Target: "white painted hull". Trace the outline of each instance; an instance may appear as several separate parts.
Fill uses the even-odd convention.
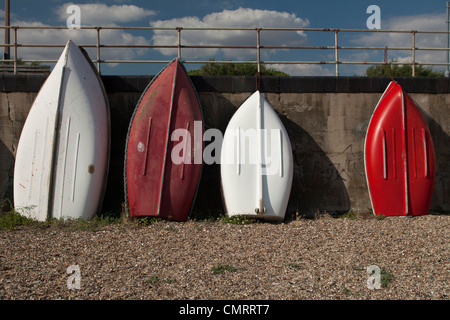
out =
[[[279,221],[284,219],[288,203],[292,183],[293,171],[293,157],[289,137],[280,119],[267,101],[256,90],[241,106],[233,116],[229,123],[225,132],[221,152],[221,177],[223,198],[228,216],[239,215],[262,218],[266,220]]]
[[[80,218],[85,219],[93,217],[100,208],[104,192],[109,161],[110,131],[109,107],[104,89],[99,77],[92,65],[74,43],[69,40],[60,58],[35,99],[23,128],[17,150],[14,173],[14,200],[15,210],[27,217],[43,222],[48,218]]]

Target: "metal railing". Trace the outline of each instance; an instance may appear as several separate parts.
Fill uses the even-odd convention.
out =
[[[440,66],[450,66],[449,62],[416,61],[416,52],[421,51],[441,51],[450,54],[450,49],[443,47],[416,47],[416,38],[418,34],[443,35],[450,36],[450,31],[389,30],[347,29],[323,28],[212,28],[175,27],[171,28],[151,27],[120,27],[82,26],[79,30],[96,30],[96,43],[77,44],[84,48],[96,48],[96,58],[92,60],[100,73],[102,64],[109,63],[119,64],[124,63],[167,63],[171,60],[150,60],[102,59],[102,48],[134,48],[157,49],[176,49],[178,58],[185,63],[205,64],[218,62],[209,60],[195,60],[183,59],[183,49],[235,49],[256,50],[255,60],[237,61],[220,61],[220,63],[243,63],[256,64],[259,73],[262,65],[281,64],[314,65],[335,65],[335,74],[339,77],[340,65],[382,65],[387,63],[387,51],[411,51],[411,62],[399,62],[391,61],[390,64],[407,65],[412,65],[412,76],[416,76],[416,69],[417,65]],[[159,31],[172,31],[177,33],[177,42],[171,45],[138,44],[134,45],[105,43],[101,42],[101,33],[105,30],[117,30],[128,31],[137,30],[150,32]],[[246,31],[255,33],[255,45],[183,45],[182,33],[185,31],[208,31],[225,32]],[[274,32],[318,32],[334,34],[334,43],[330,45],[315,46],[311,45],[261,45],[262,34],[269,31]],[[12,63],[14,67],[14,73],[17,73],[17,63],[54,63],[58,60],[18,60],[20,48],[47,48],[64,47],[66,44],[34,44],[20,43],[19,31],[40,30],[68,30],[66,26],[0,26],[5,32],[7,28],[13,33],[12,44],[1,43],[0,47],[13,49],[13,58],[2,59],[2,63]],[[402,47],[388,46],[340,46],[339,35],[349,33],[372,33],[411,34],[411,45]],[[334,52],[334,59],[321,61],[298,60],[294,61],[283,61],[261,60],[261,50],[325,50]],[[384,51],[384,59],[379,61],[362,61],[340,60],[340,53],[348,50],[366,50],[371,51],[375,50]]]

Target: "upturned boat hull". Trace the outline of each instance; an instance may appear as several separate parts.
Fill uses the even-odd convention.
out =
[[[144,92],[136,108],[130,123],[126,146],[125,165],[125,193],[127,210],[129,217],[138,217],[147,216],[164,218],[181,221],[185,221],[190,213],[196,194],[202,168],[203,126],[200,104],[195,90],[183,66],[178,60],[174,60],[153,79]]]
[[[435,175],[435,157],[433,141],[428,127],[423,117],[413,101],[396,82],[391,82],[382,96],[371,118],[366,135],[364,160],[368,187],[374,215],[399,216],[412,216],[428,214],[434,187]]]

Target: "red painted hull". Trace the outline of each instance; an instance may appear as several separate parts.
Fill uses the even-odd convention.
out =
[[[202,166],[201,155],[203,144],[203,125],[199,100],[195,90],[183,66],[178,60],[174,60],[154,78],[142,95],[131,121],[127,138],[125,166],[125,194],[128,213],[130,217],[150,216],[182,221],[187,219],[196,194]],[[177,129],[184,129],[182,136],[173,139],[172,134]],[[172,159],[172,151],[175,147],[176,157],[184,159],[181,163]]]
[[[429,129],[420,112],[413,101],[396,82],[391,82],[380,100],[373,114],[368,127],[365,143],[365,165],[367,181],[373,209],[375,215],[398,216],[411,216],[428,214],[434,186],[435,176],[435,157],[433,141]]]

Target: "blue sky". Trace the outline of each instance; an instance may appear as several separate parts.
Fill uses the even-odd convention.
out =
[[[446,30],[446,1],[425,1],[347,0],[343,1],[319,0],[314,1],[294,0],[259,1],[243,0],[212,1],[208,0],[191,1],[181,0],[162,1],[124,0],[97,1],[28,0],[11,0],[11,24],[22,26],[65,26],[69,15],[66,10],[69,5],[75,4],[81,8],[81,25],[130,26],[196,27],[202,26],[239,27],[286,27],[367,29],[366,22],[370,15],[365,12],[370,5],[378,5],[381,10],[381,28],[389,30]],[[101,33],[102,42],[110,44],[166,44],[176,42],[176,33],[168,32],[107,30]],[[80,30],[39,31],[19,30],[19,43],[41,43],[64,44],[70,36],[78,44],[94,44],[96,37],[92,31]],[[305,45],[334,46],[334,33],[302,32],[276,33],[262,32],[261,39],[263,45]],[[410,34],[402,35],[353,33],[339,35],[340,46],[410,46],[411,38]],[[256,33],[195,33],[184,31],[183,44],[230,44],[255,45]],[[101,51],[104,59],[170,60],[176,57],[176,51],[165,49],[105,49]],[[329,61],[334,59],[334,50],[263,50],[262,59],[268,61],[290,60]],[[209,49],[202,52],[187,49],[182,52],[183,59],[190,60],[226,59],[237,60],[256,60],[254,51]],[[159,64],[104,64],[102,68],[102,74],[155,74],[164,66]],[[292,75],[334,75],[335,65],[272,65]],[[18,56],[24,59],[56,59],[62,49],[39,49],[19,48]],[[383,52],[354,50],[339,53],[341,60],[378,61],[383,60]],[[446,36],[426,35],[417,35],[416,46],[446,47]],[[445,62],[445,52],[420,51],[416,56],[418,61]],[[362,74],[367,66],[354,66],[340,65],[341,75]],[[411,62],[411,52],[394,51],[389,53],[388,58],[407,62]],[[187,69],[199,67],[197,65],[187,64]],[[0,9],[0,19],[4,18],[4,11]],[[89,50],[91,57],[95,58],[95,51]]]

